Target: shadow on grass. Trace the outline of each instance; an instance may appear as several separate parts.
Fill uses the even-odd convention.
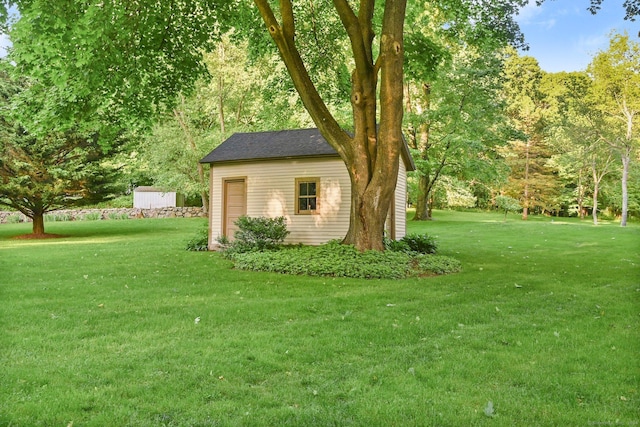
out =
[[[17,243],[29,244],[45,243],[49,244],[64,243],[95,243],[97,239],[111,241],[132,236],[153,235],[160,233],[171,233],[183,231],[187,228],[191,228],[196,221],[203,222],[201,218],[191,219],[180,218],[165,220],[148,219],[138,220],[120,220],[56,222],[46,224],[46,234],[41,238],[30,233],[32,224],[12,224],[0,225],[0,240],[11,240]]]

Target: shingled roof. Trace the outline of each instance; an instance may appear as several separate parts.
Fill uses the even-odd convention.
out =
[[[272,131],[249,133],[235,133],[200,161],[202,163],[212,163],[242,161],[272,159],[283,159],[305,157],[315,157],[322,156],[337,157],[338,153],[331,147],[317,129],[299,129],[293,130]]]
[[[338,153],[330,146],[317,128],[302,129],[244,133],[235,133],[203,158],[199,163],[216,163],[243,162],[257,160],[266,160],[300,158],[339,157]],[[415,166],[407,148],[406,143],[402,155],[408,170],[415,170]]]

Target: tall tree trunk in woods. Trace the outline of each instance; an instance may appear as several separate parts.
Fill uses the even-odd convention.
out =
[[[352,134],[342,129],[328,109],[311,79],[295,43],[295,23],[293,6],[291,0],[279,1],[281,22],[277,20],[268,0],[254,0],[270,34],[279,49],[280,54],[305,107],[323,136],[339,154],[346,166],[351,182],[351,199],[349,228],[343,243],[355,245],[359,250],[383,250],[384,225],[392,203],[398,174],[400,155],[403,144],[401,127],[403,114],[403,60],[404,56],[403,35],[406,0],[387,0],[384,5],[379,53],[376,60],[373,55],[374,28],[373,23],[375,0],[360,0],[357,15],[347,0],[334,0],[333,4],[349,37],[355,66],[352,76],[351,100],[354,130]],[[379,88],[379,123],[378,119],[378,84]]]
[[[621,184],[622,198],[621,226],[624,227],[627,225],[628,211],[628,182],[630,159],[630,150],[623,152],[622,157],[622,162],[623,166]]]
[[[527,140],[525,148],[525,164],[524,177],[523,200],[523,204],[522,219],[527,221],[529,210],[529,178],[530,156],[530,142],[531,141]]]
[[[594,185],[593,189],[592,208],[592,216],[594,225],[598,225],[598,218],[597,214],[598,206],[598,200],[600,184],[605,176],[610,172],[610,167],[613,162],[613,156],[611,151],[609,151],[608,155],[604,161],[600,163],[600,170],[598,167],[598,159],[599,155],[597,153],[592,155],[591,166],[592,177]]]
[[[578,211],[578,216],[582,221],[585,217],[585,211],[584,206],[585,190],[583,174],[583,168],[580,168],[578,175],[577,189],[578,193],[577,195]]]
[[[433,181],[431,178],[431,171],[428,165],[429,158],[430,138],[430,120],[428,119],[419,125],[417,141],[417,146],[420,156],[423,161],[423,167],[419,169],[418,188],[418,193],[416,203],[416,211],[413,220],[432,220],[432,208],[430,200],[433,186]],[[424,105],[425,113],[428,114],[431,107],[431,88],[429,84],[422,84],[424,100]]]
[[[599,182],[599,181],[595,180],[594,179],[593,198],[592,215],[593,223],[594,225],[598,225],[598,213],[597,215],[598,205]],[[595,175],[594,173],[594,177],[595,179]]]
[[[224,109],[225,93],[225,89],[224,76],[221,72],[218,78],[218,100],[219,122],[222,138],[224,140],[226,135],[225,118]],[[218,52],[220,63],[224,63],[226,57],[224,44],[220,43],[218,48]]]

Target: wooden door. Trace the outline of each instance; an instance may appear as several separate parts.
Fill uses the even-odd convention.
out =
[[[246,193],[245,178],[239,178],[237,179],[229,179],[224,181],[224,204],[223,227],[223,235],[227,236],[230,240],[233,240],[234,234],[237,229],[235,222],[239,217],[246,214]]]

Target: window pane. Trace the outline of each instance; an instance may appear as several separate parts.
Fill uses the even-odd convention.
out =
[[[312,210],[316,210],[316,198],[314,197],[309,199],[309,209]]]
[[[308,195],[315,196],[316,194],[316,183],[314,182],[309,182],[308,185]]]
[[[308,183],[300,183],[299,186],[299,195],[302,196],[306,196],[309,194],[308,191]]]
[[[305,198],[300,198],[299,201],[299,209],[300,211],[304,211],[308,210],[308,200]]]

